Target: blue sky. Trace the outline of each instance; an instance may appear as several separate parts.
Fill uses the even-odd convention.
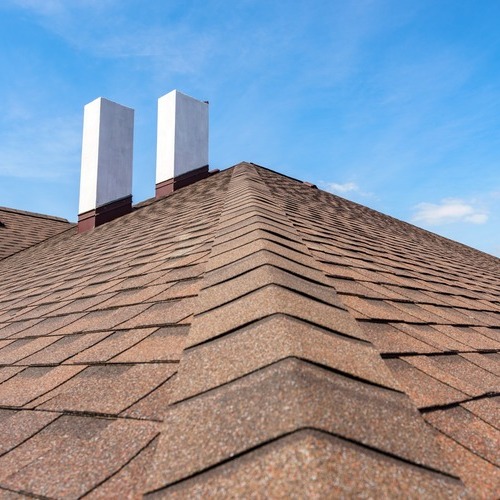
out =
[[[175,88],[210,103],[210,168],[225,168],[245,159],[306,181],[396,217],[493,254],[500,255],[500,2],[496,0],[337,0],[323,1],[181,0],[2,0],[0,7],[0,205],[62,216],[74,221],[77,216],[83,106],[100,95],[135,109],[134,203],[154,195],[157,98]]]

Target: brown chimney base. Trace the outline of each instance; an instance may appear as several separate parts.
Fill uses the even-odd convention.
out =
[[[132,211],[132,195],[126,197],[109,203],[92,210],[83,213],[78,215],[78,232],[82,233],[127,214]]]
[[[210,175],[208,165],[178,176],[156,184],[156,191],[155,196],[157,199],[168,195],[180,188],[191,184],[200,180],[204,179]]]

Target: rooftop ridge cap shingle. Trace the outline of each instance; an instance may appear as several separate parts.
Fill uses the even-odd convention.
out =
[[[194,186],[201,182],[203,182],[212,177],[212,174],[216,174],[226,172],[241,164],[237,164],[226,168],[222,168],[209,171],[209,176],[187,185],[182,187],[178,188],[168,195],[157,198],[154,196],[141,201],[136,203],[132,205],[132,213],[137,210],[156,204],[172,197],[180,192],[185,192],[184,190],[189,187]]]
[[[0,211],[4,211],[6,212],[38,218],[50,220],[57,222],[67,223],[74,225],[76,224],[69,221],[70,220],[61,217],[45,214],[16,209],[8,207],[0,206]]]
[[[200,243],[205,250],[206,259],[201,262],[200,273],[199,284],[207,284],[209,281],[209,274],[211,270],[207,271],[210,254],[215,255],[225,240],[221,237],[221,228],[224,224],[224,215],[227,222],[228,213],[232,212],[239,207],[243,207],[242,213],[243,213],[242,219],[245,219],[245,210],[252,206],[258,206],[266,208],[266,204],[269,205],[271,217],[276,217],[276,225],[285,228],[289,228],[286,220],[280,220],[280,208],[275,204],[274,193],[269,190],[276,185],[283,185],[284,188],[290,189],[290,199],[297,195],[298,201],[303,201],[306,206],[309,204],[313,212],[323,205],[328,209],[328,202],[321,196],[318,198],[314,191],[308,191],[305,186],[292,184],[282,180],[285,176],[265,168],[252,165],[244,162],[234,166],[240,167],[237,173],[233,176],[233,172],[226,176],[220,184],[216,179],[212,185],[220,186],[215,190],[196,189],[195,186],[193,191],[187,191],[181,190],[187,195],[172,203],[174,210],[168,212],[162,208],[159,209],[153,208],[152,214],[147,214],[143,217],[138,213],[135,214],[136,227],[141,229],[136,229],[141,241],[146,240],[142,235],[147,234],[147,230],[151,228],[153,221],[152,215],[159,216],[165,214],[176,217],[177,212],[179,207],[181,212],[183,207],[192,211],[193,206],[203,206],[203,201],[200,200],[199,196],[209,192],[208,200],[216,196],[217,201],[216,210],[210,216],[210,225],[205,221],[207,228],[203,233],[202,241],[207,243]],[[331,358],[335,360],[343,355],[347,363],[356,364],[360,358],[363,359],[363,354],[358,351],[349,351],[349,349],[341,349],[337,350],[336,347],[342,347],[341,343],[338,338],[334,340],[338,344],[323,342],[323,337],[327,338],[330,337],[335,338],[336,335],[330,335],[329,331],[325,336],[323,332],[316,331],[316,335],[312,335],[311,327],[318,327],[311,321],[309,324],[304,320],[300,318],[300,311],[298,311],[299,319],[282,316],[279,320],[282,328],[277,327],[277,317],[279,313],[275,313],[274,317],[269,316],[265,316],[262,322],[266,327],[259,330],[256,328],[246,328],[246,332],[242,327],[239,331],[237,329],[232,337],[233,343],[229,344],[226,339],[219,343],[220,349],[214,348],[216,341],[212,342],[208,341],[204,348],[207,346],[205,358],[210,358],[211,364],[196,364],[196,361],[202,360],[201,356],[195,357],[189,351],[189,349],[185,349],[182,355],[182,363],[187,363],[191,362],[189,373],[193,374],[193,379],[197,376],[196,372],[201,373],[201,376],[211,380],[213,384],[213,374],[210,368],[218,368],[217,363],[225,365],[224,369],[232,369],[233,374],[244,365],[248,365],[251,361],[251,357],[257,357],[262,366],[265,367],[271,366],[268,363],[269,357],[268,352],[272,349],[274,356],[282,356],[285,349],[290,347],[288,345],[283,348],[283,345],[287,343],[289,338],[280,339],[281,345],[274,341],[281,336],[289,336],[291,331],[294,335],[292,340],[297,343],[292,346],[296,351],[304,353],[304,356],[293,354],[288,354],[289,359],[295,358],[304,361],[304,365],[313,364],[315,363],[321,365],[328,369],[331,366],[337,367],[338,372],[342,371],[337,364],[333,363],[328,364]],[[264,393],[264,397],[255,399],[256,404],[255,412],[246,414],[244,411],[234,412],[234,408],[239,406],[237,404],[246,398],[243,397],[232,399],[233,400],[221,398],[217,404],[212,400],[211,405],[204,406],[207,410],[207,414],[213,416],[213,420],[216,424],[212,426],[216,434],[221,430],[222,438],[222,443],[224,443],[224,434],[228,442],[234,439],[239,435],[241,436],[239,426],[243,429],[243,436],[249,436],[255,440],[255,434],[253,437],[249,432],[255,433],[255,429],[258,429],[262,422],[268,418],[273,419],[276,410],[280,410],[279,400],[283,401],[288,404],[294,408],[294,412],[291,416],[293,421],[293,417],[302,415],[302,409],[300,405],[294,407],[294,399],[283,397],[282,393],[286,393],[286,388],[290,386],[286,377],[283,376],[283,373],[277,373],[280,377],[276,377],[275,391],[276,399],[266,398],[265,390],[261,389],[260,382],[254,382],[250,389],[258,393],[260,389]],[[187,413],[186,424],[185,428],[179,427],[177,428],[186,431],[183,435],[187,442],[183,442],[179,452],[192,455],[194,462],[197,454],[210,453],[210,445],[217,444],[216,440],[212,440],[210,433],[210,426],[203,427],[203,425],[199,426],[197,420],[188,418],[193,416],[199,416],[201,421],[205,418],[203,414],[203,401],[207,401],[207,396],[211,397],[214,395],[209,395],[207,390],[204,397],[201,392],[194,395],[192,399],[194,404],[198,405],[194,414]],[[373,413],[373,405],[371,405],[372,397],[376,399],[376,392],[363,393],[361,389],[349,386],[355,390],[348,392],[348,396],[345,400],[347,404],[357,409],[351,413],[342,413],[339,407],[339,415],[346,417],[350,415],[356,418],[351,419],[357,423],[359,417],[355,414],[364,415],[366,409],[372,417],[367,422],[367,428],[372,436],[378,434],[380,427],[377,423],[384,417],[384,413],[377,412]],[[121,274],[115,274],[114,270],[117,262],[124,263],[135,252],[145,253],[142,257],[137,260],[137,267],[141,269],[148,264],[151,250],[143,252],[144,248],[141,243],[140,245],[134,243],[132,252],[125,253],[120,255],[120,260],[111,259],[112,255],[109,249],[105,250],[106,260],[100,263],[104,265],[105,271],[99,275],[99,280],[91,279],[90,287],[96,284],[109,282],[116,279]],[[310,396],[314,394],[316,385],[312,384],[309,388],[305,383],[305,387],[299,395],[300,396],[305,394],[305,398],[295,399],[306,403],[301,405],[307,407],[307,402],[312,401],[314,403],[311,406],[316,408],[318,415],[324,414],[332,408],[320,401],[322,396],[330,397],[332,392],[336,392],[337,382],[335,379],[330,387],[334,390],[320,391],[319,388],[323,386],[317,385],[318,389],[317,393],[319,402]],[[195,222],[197,218],[203,220],[208,216],[208,212],[197,211],[195,217],[188,217],[188,223],[185,222],[184,218],[180,218],[173,227],[172,233],[176,239],[176,244],[166,243],[166,248],[172,247],[177,248],[183,248],[182,243],[178,243],[184,241],[185,232],[187,229],[187,234],[191,234],[191,229],[195,225],[201,222]],[[70,237],[64,237],[70,229],[65,228],[61,235],[59,242],[51,243],[50,237],[49,242],[45,248],[39,252],[35,252],[32,254],[28,254],[23,258],[18,261],[25,264],[30,264],[30,257],[34,257],[39,254],[43,257],[45,257],[52,253],[56,249],[66,244]],[[413,431],[407,434],[411,438],[406,445],[404,437],[404,433],[394,432],[394,429],[399,429],[399,422],[392,426],[392,430],[389,425],[389,435],[393,437],[390,439],[399,441],[398,447],[407,445],[410,450],[414,443],[412,437],[418,436],[418,432]],[[127,230],[127,224],[124,220],[122,223],[118,221],[114,225],[115,231],[110,227],[106,236],[111,245],[118,244],[120,236]],[[301,221],[293,218],[293,209],[286,205],[288,213],[286,218],[296,233],[298,233],[298,239],[304,243],[304,233],[298,230],[300,227]],[[394,407],[391,406],[391,400],[380,397],[380,402],[383,404],[387,403],[387,415],[390,421],[393,417],[398,416],[405,417],[404,412],[400,414],[399,404]],[[34,269],[38,271],[32,275],[35,279],[32,288],[34,287],[35,293],[40,293],[41,297],[47,292],[42,292],[42,287],[46,283],[39,277],[45,268]],[[229,380],[226,386],[229,390],[217,391],[224,395],[231,396],[231,393],[235,393],[241,386],[237,384],[233,384],[233,380]],[[237,427],[233,427],[231,422],[226,421],[220,416],[227,411],[227,412],[233,411],[234,421]],[[169,385],[166,396],[162,391],[161,397],[165,399],[161,402],[163,409],[167,406],[170,396],[170,389],[173,385]],[[419,448],[420,444],[417,440],[417,447],[432,456],[435,455],[434,447],[429,445]],[[16,273],[24,280],[23,284],[28,291],[28,278],[30,278],[30,271],[26,272],[27,278],[24,277],[24,271]],[[319,362],[306,348],[302,349],[306,342],[310,344],[306,347],[313,347],[315,350],[315,354],[320,358]],[[438,245],[435,245],[438,247],[434,253],[436,260],[429,263],[432,267],[436,261],[439,263],[440,249]],[[187,330],[186,334],[190,333],[193,323],[190,319],[189,322],[183,325],[178,325]],[[366,210],[360,213],[360,219],[366,218],[368,221],[376,219],[370,219],[370,212]],[[293,372],[289,372],[292,378],[300,384],[301,380],[300,374]],[[314,258],[314,253],[312,258],[306,262],[316,268],[318,267],[318,260]],[[188,244],[186,254],[191,254],[196,251],[192,248],[199,248],[195,245]],[[227,272],[226,266],[234,264],[234,260],[230,260],[231,264],[227,264],[230,259],[226,258],[226,265],[221,259],[221,268],[225,268],[225,272]],[[63,276],[56,272],[51,285],[55,285]],[[13,279],[6,288],[7,294],[3,295],[4,300],[9,297],[9,292],[13,284]],[[135,328],[145,329],[149,330],[153,326],[142,322],[141,326],[136,326]],[[428,442],[428,429],[424,429],[425,432],[422,433],[422,442]],[[272,172],[272,175],[265,175],[266,180],[260,183],[259,175],[261,172],[263,176],[265,172]],[[278,193],[278,197],[284,202],[288,195],[285,191]],[[277,269],[276,261],[259,264],[262,266],[270,266]],[[123,304],[109,307],[106,310],[121,308],[125,309],[129,305]],[[230,182],[234,182],[231,192],[232,200],[226,205],[230,193],[228,189]],[[440,460],[443,460],[437,455],[438,460],[437,465],[439,469],[435,469],[438,473],[443,473],[445,467],[441,470]],[[427,248],[421,247],[425,250],[429,249],[432,250],[432,240],[428,239],[425,243]],[[325,358],[328,362],[323,363],[321,357],[322,353],[318,354],[319,350],[329,354]],[[168,427],[169,422],[174,423],[174,428],[179,423],[179,419],[175,420],[178,415],[174,415],[174,422],[171,420],[165,424]],[[397,453],[393,455],[395,459],[399,459],[403,461],[405,453],[399,454]],[[196,295],[200,301],[205,300],[201,295],[202,291],[198,288]],[[236,370],[228,365],[235,360],[239,362]],[[321,379],[323,376],[316,371],[316,376],[310,379],[315,383],[317,378]],[[314,431],[318,431],[318,421],[314,421],[311,428]],[[356,440],[359,434],[354,435],[354,441],[367,448],[367,444]],[[133,363],[130,361],[120,361],[115,364],[119,366]],[[84,264],[81,269],[82,274],[89,271],[89,267]],[[306,304],[306,308],[309,304],[314,305],[315,296],[311,295],[310,301]],[[346,440],[346,435],[340,433],[334,434],[341,439]],[[226,461],[231,462],[236,455],[229,454]],[[376,452],[385,452],[375,445],[372,449]],[[16,298],[11,302],[16,304],[21,295],[17,293]],[[283,367],[286,363],[280,361],[277,363],[281,365],[279,370],[283,371]],[[259,415],[259,402],[264,403],[261,411],[261,415]],[[278,429],[283,430],[278,418],[276,421]],[[82,243],[77,241],[74,247],[78,247],[83,248]],[[97,362],[88,362],[92,366],[102,366]],[[411,400],[412,405],[403,405],[412,411],[414,405]],[[223,423],[230,424],[225,427],[221,426],[217,427],[217,423]],[[95,253],[95,251],[89,255],[89,261],[92,261]],[[174,457],[171,465],[166,466],[176,468]],[[96,412],[95,416],[103,415],[103,417],[109,413],[102,413]],[[307,324],[302,325],[302,330],[298,329],[300,321]],[[252,353],[252,349],[247,347],[256,346],[257,351]],[[394,233],[397,237],[402,237],[399,230]],[[355,228],[353,228],[352,239],[356,238]],[[253,415],[252,420],[244,418],[249,414]],[[424,458],[423,462],[427,462],[424,456],[416,454],[418,458]],[[229,284],[235,276],[223,281],[225,281]],[[358,394],[358,389],[360,394],[364,396],[357,399],[355,395]],[[236,312],[243,313],[246,305]],[[94,243],[96,247],[99,242],[99,239],[95,238]],[[310,256],[300,257],[301,262],[305,262],[303,259],[311,257]],[[120,272],[127,268],[118,265]],[[75,268],[75,263],[68,268],[70,271]],[[465,253],[461,254],[462,259],[457,262],[464,261]],[[92,312],[92,308],[87,307],[86,312]],[[203,474],[203,470],[200,470],[202,479],[206,477]],[[159,254],[163,260],[165,251]],[[82,264],[82,259],[76,261],[76,264]],[[19,337],[18,341],[24,339],[32,337]],[[244,380],[247,375],[243,375],[240,379],[240,381]],[[354,319],[358,324],[364,320]],[[259,219],[257,224],[266,224]],[[160,246],[155,246],[151,248],[159,250]],[[158,259],[152,259],[155,263],[160,261],[159,257]],[[25,297],[21,301],[25,308]],[[82,332],[85,334],[94,331],[90,330]],[[82,334],[68,333],[67,335],[80,335]],[[310,367],[306,365],[306,369],[311,373]],[[362,383],[365,379],[362,377],[358,377]],[[195,429],[203,431],[200,433],[195,433]],[[325,273],[318,268],[317,273]],[[495,278],[490,272],[490,280]],[[246,344],[241,340],[246,336]],[[132,278],[140,275],[138,274],[132,274]],[[147,467],[144,467],[145,474],[148,472]],[[279,230],[275,235],[280,238]],[[416,238],[415,242],[418,245],[419,238]],[[149,300],[144,300],[140,303],[147,303]],[[401,394],[401,400],[407,396]],[[167,412],[167,419],[172,415]],[[85,469],[82,467],[81,471],[85,474]],[[221,387],[221,385],[214,385],[215,388]],[[39,408],[43,411],[50,411],[43,408]],[[162,239],[162,244],[165,244],[166,240]],[[198,264],[186,264],[186,266],[196,265]],[[295,275],[300,275],[300,266],[297,274]],[[65,315],[76,314],[66,312]],[[437,357],[443,353],[435,353]],[[349,367],[345,373],[349,375]],[[248,389],[249,382],[247,379],[246,384]],[[334,405],[333,411],[334,413],[337,409]],[[295,299],[292,297],[290,302],[294,302]],[[198,236],[192,238],[198,241]],[[85,282],[85,288],[90,284]],[[162,301],[167,301],[171,299],[166,298]],[[237,402],[232,406],[231,401]],[[254,259],[254,256],[250,255],[250,259]],[[465,473],[463,475],[464,481],[466,478]],[[388,224],[389,231],[392,226]],[[137,288],[140,289],[142,285],[138,285]],[[360,401],[359,407],[355,405]],[[226,321],[222,316],[221,321]],[[250,427],[245,431],[245,426]],[[285,263],[285,267],[283,271],[287,271]],[[292,285],[297,284],[293,280]],[[172,361],[177,364],[180,361]],[[349,417],[345,419],[349,423]],[[89,449],[94,448],[90,444]],[[371,469],[366,472],[372,473]],[[40,242],[44,244],[47,240]],[[346,263],[342,263],[339,265],[346,265]],[[441,271],[444,275],[445,269]],[[178,301],[180,298],[172,299]],[[183,203],[184,205],[180,207],[178,206]],[[315,329],[320,330],[321,326]],[[424,353],[427,357],[430,354]],[[283,357],[280,360],[288,359]],[[255,373],[258,371],[265,371],[263,370],[256,370]],[[243,394],[250,394],[249,391]],[[311,214],[311,219],[315,215]],[[248,234],[244,230],[243,234]],[[95,247],[90,247],[92,251]],[[176,253],[174,258],[178,258]],[[80,284],[80,280],[75,280]],[[72,278],[67,281],[72,282]],[[273,300],[272,295],[269,300]],[[325,312],[329,315],[329,310]],[[300,365],[300,363],[295,363],[295,365]],[[45,367],[51,365],[41,365]],[[242,369],[240,373],[245,373]],[[93,392],[91,396],[96,396]],[[248,401],[252,401],[249,396]],[[131,411],[129,415],[134,415]],[[143,417],[139,417],[140,422]],[[158,421],[162,420],[158,416]],[[168,435],[168,430],[164,433]],[[274,234],[276,231],[270,231]],[[154,362],[156,365],[160,362]],[[42,405],[45,404],[42,399]],[[98,294],[103,293],[101,290]],[[55,328],[52,333],[56,332]],[[142,220],[143,224],[139,224]],[[293,224],[297,225],[293,228]],[[329,227],[327,223],[325,227]],[[121,228],[121,232],[117,231]],[[311,254],[310,250],[307,254]],[[234,255],[230,258],[234,259]],[[250,265],[254,266],[254,262]],[[29,357],[21,359],[29,359]],[[386,388],[383,384],[382,388]],[[192,423],[192,427],[188,426]],[[216,463],[214,467],[218,467]],[[222,184],[225,187],[221,188]],[[5,268],[10,267],[5,265]],[[17,305],[14,305],[14,310]],[[68,412],[73,411],[68,409]],[[385,426],[381,425],[382,429]],[[132,218],[135,216],[131,214]],[[106,232],[106,225],[104,229]],[[227,234],[227,227],[225,231]],[[375,234],[375,241],[377,236]],[[494,303],[499,304],[498,301]],[[487,369],[483,367],[484,371]],[[331,456],[328,457],[329,461]],[[126,470],[127,464],[124,469]],[[232,181],[231,177],[234,177]],[[18,262],[14,262],[16,265]],[[28,270],[30,268],[26,266]],[[237,269],[243,269],[239,267]],[[16,333],[12,335],[18,335]],[[193,364],[193,358],[195,362]],[[333,368],[331,371],[335,371]],[[130,410],[124,410],[128,412]],[[161,270],[164,271],[163,267]],[[245,273],[240,273],[240,275]],[[235,349],[235,347],[240,349]],[[395,378],[399,379],[397,376]],[[193,310],[194,308],[189,309]]]
[[[343,442],[352,444],[370,451],[379,455],[403,462],[410,466],[418,468],[430,473],[439,475],[453,481],[461,481],[458,476],[421,464],[416,463],[386,451],[384,451],[357,440],[336,433],[310,426],[304,426],[293,430],[285,432],[248,448],[201,470],[197,471],[186,477],[180,479],[165,487],[161,487],[148,492],[147,495],[153,495],[167,489],[190,482],[194,478],[201,477],[206,474],[243,457],[247,456],[258,450],[265,448],[271,444],[279,442],[288,437],[305,433],[311,433],[335,438]]]
[[[263,190],[268,191],[269,189],[266,182],[259,171],[260,167],[245,163],[237,165],[231,173],[231,177],[226,195],[225,204],[220,216],[218,226],[224,221],[224,213],[231,207],[242,205],[246,206],[250,209],[257,200],[261,200],[261,194]],[[177,376],[172,387],[171,398],[165,414],[165,431],[167,431],[171,414],[174,415],[178,408],[174,403],[182,398],[182,394],[189,394],[193,379],[199,378],[199,375],[194,374],[192,370],[197,368],[203,371],[204,377],[213,378],[212,371],[206,364],[207,360],[199,359],[196,363],[192,364],[192,357],[199,355],[200,351],[202,356],[207,356],[206,351],[194,350],[184,350]],[[151,480],[147,487],[147,491],[153,491],[159,488],[168,487],[172,480],[179,476],[179,472],[183,476],[187,471],[180,472],[166,471],[162,474],[158,467],[162,467],[165,464],[164,457],[169,455],[170,446],[184,446],[179,443],[175,444],[169,441],[166,432],[164,441],[160,437],[160,443],[153,460],[153,468],[157,474],[150,475]],[[425,433],[428,451],[435,457],[439,454],[442,465],[440,470],[444,471],[449,470],[449,466],[442,460],[437,444],[434,440],[431,427],[427,425],[419,413],[413,402],[404,392],[401,396],[405,402],[404,406],[411,409],[412,418],[415,423],[414,425],[420,428],[419,436]],[[206,318],[201,319],[200,314],[196,314],[189,330],[186,346],[196,344],[201,330],[208,341],[205,345],[210,345],[210,338],[213,336],[209,333],[210,327],[210,320]],[[389,371],[383,360],[376,349],[371,347],[368,349],[373,349],[373,360],[377,359],[377,365],[380,365],[380,370],[393,381],[394,377]],[[288,227],[295,229],[284,208],[279,202],[274,203],[274,198],[269,190],[267,197],[270,205],[273,205],[273,209],[281,209],[285,218],[289,220],[289,226],[285,221],[281,222]],[[198,389],[196,389],[190,402],[195,408],[199,405],[204,406],[207,400],[203,390],[197,396]],[[304,247],[305,252],[304,259],[315,261],[320,271],[324,273],[323,267],[319,261],[315,260],[308,248],[302,241],[297,231],[297,239],[301,242]],[[178,433],[179,439],[184,440],[186,446],[190,447],[197,446],[190,436],[184,437]],[[223,354],[219,356],[208,355],[209,362],[216,363],[219,358],[229,361],[230,358]],[[203,312],[203,298],[202,291],[198,298],[198,313]],[[255,422],[249,420],[247,423],[250,427],[246,432],[255,433]],[[188,414],[183,417],[190,421],[192,417],[196,419],[197,413],[189,414],[191,406],[188,407]],[[209,447],[218,446],[217,444],[220,437],[216,437],[212,438]],[[216,227],[215,232],[215,237],[212,249],[218,245],[218,233]],[[345,314],[354,324],[359,325],[350,312]],[[205,456],[206,465],[215,464],[212,458]],[[256,187],[255,201],[251,201],[249,194],[253,192]],[[230,376],[228,387],[233,387],[232,379],[236,373]],[[273,414],[272,408],[266,406],[266,413]],[[224,450],[218,450],[216,455],[224,456]],[[209,256],[207,263],[207,269],[210,269],[210,262],[211,256]],[[244,374],[250,367],[246,365],[242,369]],[[214,387],[220,386],[220,381],[214,380],[215,384]],[[238,321],[245,323],[245,318],[243,317],[238,319]],[[224,344],[218,343],[218,347],[224,349]],[[245,418],[238,418],[238,421],[245,422]],[[210,386],[210,381],[206,381],[205,384]],[[408,411],[401,406],[401,411]],[[241,196],[242,192],[246,193],[246,196]],[[311,305],[315,298],[311,298]],[[221,315],[220,308],[217,314]],[[360,327],[358,326],[361,336],[362,336]],[[247,381],[247,376],[242,378]],[[383,385],[391,386],[384,382]],[[278,301],[283,299],[278,297]],[[199,443],[198,438],[195,443]],[[332,285],[332,294],[334,289]],[[211,333],[217,333],[217,328],[216,331]],[[210,412],[214,411],[213,407]],[[190,341],[188,337],[192,337]],[[404,452],[401,456],[405,456]],[[308,328],[307,323],[305,328]],[[191,365],[189,370],[190,361]]]
[[[293,177],[283,173],[264,166],[262,165],[251,162],[243,162],[240,164],[247,164],[250,166],[265,170],[285,178],[295,181],[300,184],[303,184],[307,182],[302,180],[298,178]]]

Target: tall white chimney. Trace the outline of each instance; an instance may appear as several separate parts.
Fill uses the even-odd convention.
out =
[[[208,102],[199,101],[176,90],[174,90],[158,99],[157,157],[156,176],[156,198],[161,197],[181,187],[208,176]]]
[[[86,105],[84,109],[84,116],[80,190],[78,231],[82,232],[93,228],[131,211],[132,203],[132,171],[133,147],[134,110],[100,97]]]

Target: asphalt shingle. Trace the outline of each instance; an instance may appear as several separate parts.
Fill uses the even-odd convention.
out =
[[[35,495],[56,498],[65,497],[215,496],[287,493],[298,495],[457,497],[499,497],[500,485],[497,451],[500,337],[500,265],[497,259],[253,164],[244,163],[183,188],[164,199],[141,202],[131,213],[80,235],[67,222],[38,217],[36,224],[58,229],[51,235],[40,230],[41,243],[22,237],[15,254],[11,243],[0,248],[0,435],[0,496]],[[33,216],[16,214],[18,222]]]

